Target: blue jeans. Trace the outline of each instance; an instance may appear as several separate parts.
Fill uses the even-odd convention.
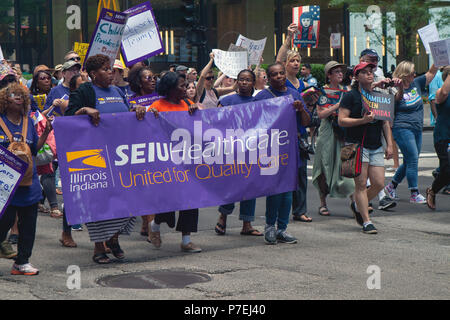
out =
[[[240,201],[240,212],[239,219],[242,221],[247,222],[251,222],[255,220],[255,216],[256,199],[242,201]],[[221,205],[218,210],[221,214],[226,215],[228,215],[232,213],[235,207],[235,203],[230,203],[232,204]]]
[[[292,202],[292,192],[286,192],[279,194],[266,197],[266,224],[272,226],[277,222],[278,226],[278,230],[285,231],[289,222],[289,216],[291,208]]]
[[[418,162],[422,144],[422,131],[414,130],[403,128],[397,128],[393,127],[393,136],[403,155],[403,162],[397,170],[393,178],[393,181],[400,184],[406,175],[408,183],[408,189],[418,189]]]

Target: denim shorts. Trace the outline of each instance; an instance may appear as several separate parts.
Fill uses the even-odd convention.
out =
[[[363,157],[362,161],[363,163],[367,163],[368,162],[370,166],[383,167],[384,167],[384,150],[382,146],[377,149],[372,150],[364,148],[363,151]]]

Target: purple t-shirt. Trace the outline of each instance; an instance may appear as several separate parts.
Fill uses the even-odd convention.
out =
[[[101,113],[112,113],[129,112],[129,105],[127,100],[125,96],[121,90],[115,86],[111,86],[105,89],[94,85],[93,86],[96,96],[96,109]]]
[[[233,95],[226,96],[220,100],[220,104],[223,106],[228,106],[242,104],[251,102],[256,101],[256,98],[252,96],[244,96],[237,94],[231,94]]]

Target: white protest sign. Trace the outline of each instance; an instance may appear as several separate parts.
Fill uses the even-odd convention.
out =
[[[432,56],[433,56],[434,64],[436,67],[440,67],[450,65],[450,38],[447,39],[433,42],[429,43]]]
[[[418,32],[425,48],[427,54],[430,54],[430,48],[429,44],[430,42],[434,42],[439,40],[439,34],[435,23],[432,23],[418,30]]]
[[[1,45],[0,48],[0,63],[3,59],[4,61],[3,51],[2,53]]]
[[[341,47],[341,33],[332,33],[330,37],[330,40],[331,48],[338,49],[342,48]]]
[[[14,193],[27,169],[28,166],[29,165],[0,145],[0,219],[3,214],[10,201],[14,194]]]
[[[247,49],[249,53],[249,64],[252,65],[259,65],[265,46],[267,38],[266,38],[259,40],[252,40],[245,37],[241,35],[240,34],[236,42],[236,46],[239,46]]]
[[[156,21],[155,20],[151,5],[148,1],[137,6],[124,11],[124,13],[129,15],[124,31],[122,41],[122,50],[125,63],[128,66],[161,53],[164,49]]]
[[[243,70],[248,68],[248,61],[247,52],[244,51],[238,52],[223,51],[218,49],[213,49],[214,57],[214,61],[217,67],[226,75],[231,78],[236,79],[239,72]]]

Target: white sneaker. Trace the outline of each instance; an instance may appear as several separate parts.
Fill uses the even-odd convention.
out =
[[[14,263],[12,268],[11,273],[13,275],[35,275],[39,274],[39,270],[31,265],[30,263],[19,265],[18,265]]]
[[[426,202],[426,200],[424,196],[423,196],[419,193],[413,193],[410,198],[410,203],[423,204],[427,203]]]

